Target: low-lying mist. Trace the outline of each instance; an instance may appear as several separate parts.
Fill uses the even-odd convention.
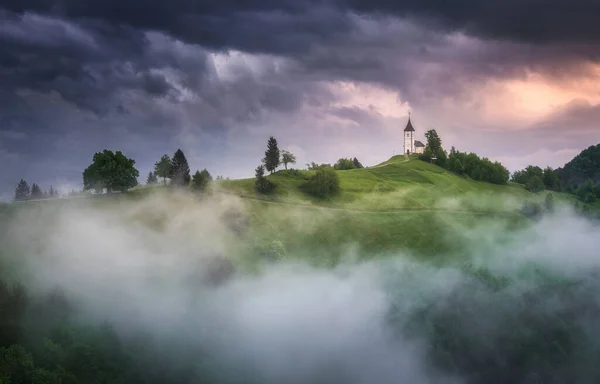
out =
[[[521,230],[509,232],[492,221],[475,229],[455,228],[456,235],[465,240],[464,257],[443,263],[417,261],[407,253],[383,258],[375,255],[367,262],[343,262],[333,268],[316,268],[291,254],[280,260],[266,260],[250,269],[244,259],[252,234],[238,228],[246,226],[244,202],[229,196],[199,199],[188,196],[155,196],[135,201],[41,205],[16,213],[2,237],[4,279],[19,281],[36,297],[44,297],[59,290],[72,310],[67,322],[81,326],[110,325],[122,344],[135,346],[128,361],[136,360],[148,374],[138,382],[300,383],[589,383],[600,381],[600,333],[596,325],[600,317],[600,304],[596,294],[600,288],[600,238],[597,226],[563,208]],[[60,345],[60,336],[52,340]]]

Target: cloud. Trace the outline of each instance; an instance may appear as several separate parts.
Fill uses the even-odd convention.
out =
[[[599,103],[596,87],[599,74],[596,42],[573,39],[522,39],[510,38],[498,23],[487,19],[494,16],[489,5],[472,0],[447,9],[443,5],[407,3],[400,6],[385,2],[332,1],[221,3],[194,4],[176,1],[168,6],[149,4],[142,15],[129,1],[115,3],[91,1],[79,3],[64,0],[46,4],[34,1],[5,2],[1,15],[0,40],[6,48],[0,54],[0,70],[3,128],[26,135],[28,139],[10,149],[27,155],[32,164],[11,171],[2,188],[7,191],[10,180],[65,178],[75,182],[93,151],[118,146],[136,159],[145,174],[160,155],[182,148],[200,169],[209,166],[216,173],[250,177],[254,166],[241,170],[239,164],[259,161],[266,137],[275,134],[283,145],[295,145],[307,156],[300,163],[315,161],[334,162],[337,155],[360,157],[364,163],[378,163],[400,150],[398,135],[405,123],[407,111],[412,109],[421,137],[426,129],[437,128],[448,145],[458,144],[459,149],[482,150],[482,154],[492,156],[530,152],[531,145],[502,138],[503,147],[494,148],[480,144],[478,132],[504,132],[537,126],[563,105],[577,98]],[[526,12],[527,6],[511,7],[497,6],[497,15]],[[545,140],[560,141],[558,134],[546,136],[537,143],[547,149],[555,145]],[[43,164],[50,157],[55,164],[79,164],[68,171],[61,165],[51,170]],[[571,139],[570,147],[585,147],[590,135]],[[226,152],[234,158],[217,161]],[[497,29],[478,30],[488,24]],[[6,151],[8,142],[0,142]]]
[[[221,215],[232,209],[247,216],[246,206],[236,199],[208,199],[200,202],[191,197],[154,195],[142,200],[113,205],[106,201],[94,206],[82,200],[21,209],[4,227],[0,241],[14,252],[4,257],[37,295],[60,286],[80,310],[80,321],[93,325],[110,322],[125,341],[139,331],[152,333],[160,342],[164,365],[172,362],[166,351],[174,350],[179,366],[195,368],[195,374],[232,382],[295,382],[398,383],[525,382],[533,376],[565,382],[595,378],[593,354],[587,354],[597,345],[597,300],[592,299],[598,287],[596,226],[563,210],[537,223],[508,231],[501,219],[472,227],[447,226],[448,234],[465,245],[459,259],[446,258],[444,264],[416,261],[401,253],[382,258],[372,254],[369,262],[342,262],[332,269],[313,268],[291,253],[282,263],[263,264],[253,273],[246,272],[241,262],[229,279],[214,287],[202,279],[213,257],[227,257],[237,263],[239,257],[253,257],[246,247],[251,244],[229,230]],[[310,233],[316,217],[297,217],[295,230]],[[213,369],[201,369],[200,362]],[[325,248],[321,257],[329,257]]]

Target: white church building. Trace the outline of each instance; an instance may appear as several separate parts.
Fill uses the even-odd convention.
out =
[[[425,146],[421,141],[415,140],[415,129],[414,129],[410,119],[410,113],[409,115],[409,119],[405,129],[404,130],[404,153],[408,155],[411,154],[421,154],[424,152]]]

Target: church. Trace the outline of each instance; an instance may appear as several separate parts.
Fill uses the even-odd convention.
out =
[[[408,155],[413,154],[421,154],[424,152],[425,146],[421,141],[415,140],[415,129],[414,129],[410,119],[410,113],[408,122],[404,131],[404,153]]]

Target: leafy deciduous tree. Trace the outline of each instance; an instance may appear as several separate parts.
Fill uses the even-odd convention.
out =
[[[560,186],[558,173],[550,167],[546,167],[543,171],[543,180],[545,185],[547,189],[552,190],[558,190]]]
[[[282,150],[281,153],[281,161],[284,165],[286,170],[287,170],[287,164],[294,164],[296,163],[296,159],[295,155],[290,152],[286,150]]]
[[[206,189],[207,185],[213,180],[211,174],[206,170],[208,169],[205,169],[201,171],[196,171],[192,178],[192,185],[193,189],[202,191]]]
[[[596,190],[596,186],[592,179],[588,179],[587,181],[579,186],[576,191],[576,194],[579,199],[580,200],[585,203],[593,203],[597,200]]]
[[[304,188],[311,194],[318,197],[325,198],[335,195],[340,189],[338,176],[335,170],[330,167],[324,167],[317,170],[315,175],[305,184]]]
[[[528,179],[526,185],[526,189],[532,192],[536,193],[540,192],[545,189],[545,186],[542,177],[536,175]]]
[[[340,158],[334,165],[334,169],[337,170],[347,170],[354,169],[356,168],[355,164],[353,160],[349,158]]]
[[[113,191],[119,191],[124,192],[128,189],[134,187],[138,184],[137,178],[140,172],[135,168],[135,160],[128,158],[120,151],[113,152],[109,150],[105,150],[94,154],[92,164],[85,169],[83,173],[83,178],[84,190],[94,190],[99,192],[106,188],[109,193]]]
[[[166,178],[170,177],[171,169],[171,161],[170,157],[166,154],[161,157],[159,161],[154,164],[154,172],[157,177],[162,177],[164,185],[166,185]]]

